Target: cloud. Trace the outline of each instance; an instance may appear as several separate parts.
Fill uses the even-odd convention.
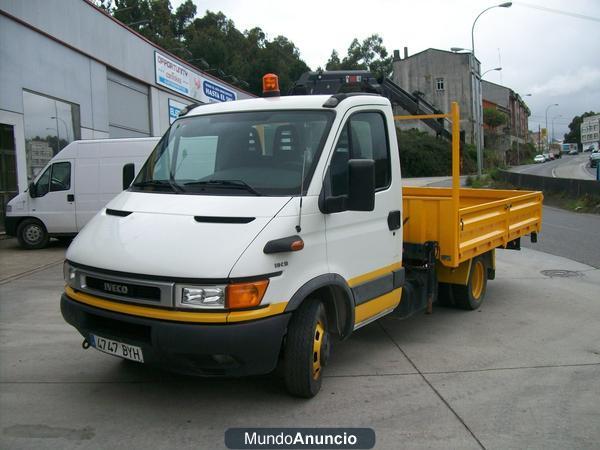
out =
[[[600,69],[587,67],[584,66],[576,72],[570,72],[566,74],[556,75],[543,84],[536,85],[530,90],[534,94],[543,94],[553,96],[573,94],[583,91],[589,88],[596,90],[600,84]]]

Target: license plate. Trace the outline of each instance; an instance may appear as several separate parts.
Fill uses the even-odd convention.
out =
[[[89,341],[91,346],[105,353],[120,357],[139,362],[144,362],[142,350],[140,347],[127,344],[91,334]]]

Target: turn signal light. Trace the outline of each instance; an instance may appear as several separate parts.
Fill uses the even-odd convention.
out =
[[[263,76],[263,97],[271,97],[280,96],[280,93],[278,77],[277,75],[270,73]]]
[[[244,283],[239,283],[231,284],[227,286],[226,302],[227,308],[234,309],[239,309],[255,307],[259,305],[266,291],[269,281],[270,280],[260,280],[260,281]]]

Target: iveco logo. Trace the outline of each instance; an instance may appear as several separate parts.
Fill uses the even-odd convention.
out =
[[[127,294],[128,292],[128,287],[124,285],[115,284],[106,282],[104,282],[104,290],[110,292],[121,294]]]

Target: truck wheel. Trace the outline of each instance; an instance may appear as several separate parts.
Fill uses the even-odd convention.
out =
[[[17,236],[19,244],[26,249],[40,249],[46,247],[49,240],[49,236],[46,229],[42,223],[36,219],[30,218],[22,221],[17,228]]]
[[[313,397],[319,392],[321,385],[323,368],[327,363],[330,351],[330,337],[327,328],[327,320],[325,308],[321,301],[317,299],[307,299],[293,315],[288,328],[283,363],[283,374],[288,392],[295,396],[307,398]]]
[[[459,308],[467,310],[477,310],[481,305],[485,296],[487,284],[487,269],[485,261],[481,256],[477,256],[472,263],[467,286],[459,285],[452,285],[452,292],[455,304]]]

